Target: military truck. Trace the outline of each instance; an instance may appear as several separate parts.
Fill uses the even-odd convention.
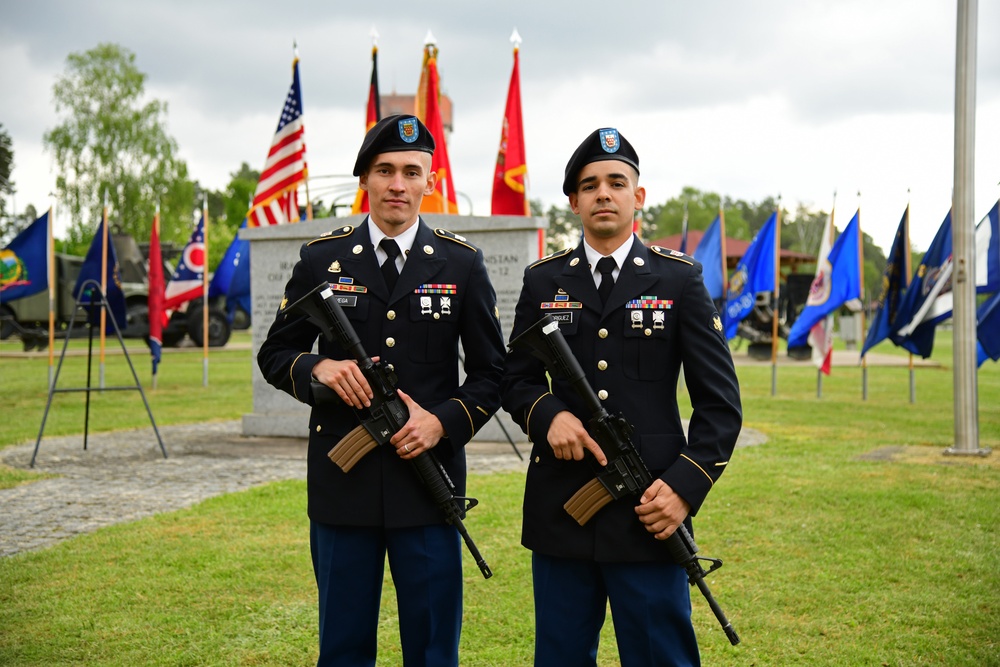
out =
[[[146,338],[149,334],[148,311],[148,277],[146,256],[131,236],[115,234],[113,239],[122,281],[122,288],[126,301],[127,321],[122,330],[123,337]],[[0,304],[0,339],[6,339],[15,334],[20,334],[26,349],[47,345],[48,315],[48,291],[43,291],[34,295]],[[55,261],[56,288],[55,295],[55,320],[58,338],[74,320],[74,332],[85,332],[86,314],[82,308],[75,308],[74,288],[85,258],[56,252]],[[164,346],[171,347],[178,346],[186,336],[190,336],[195,345],[201,346],[203,325],[202,302],[200,298],[186,303],[173,313],[169,322],[164,328],[162,337]],[[209,313],[209,345],[213,347],[223,346],[228,342],[232,329],[225,307],[225,296],[211,301]],[[170,276],[174,270],[165,259],[164,276]],[[164,256],[172,254],[165,249]]]

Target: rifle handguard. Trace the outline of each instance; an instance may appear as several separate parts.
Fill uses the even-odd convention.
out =
[[[379,444],[364,427],[364,425],[359,425],[352,430],[331,449],[327,456],[346,474],[367,454],[379,446]]]
[[[565,510],[579,525],[583,526],[603,507],[614,499],[598,478],[594,478],[578,490],[564,505]]]

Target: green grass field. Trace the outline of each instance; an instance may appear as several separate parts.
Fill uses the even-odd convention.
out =
[[[978,374],[980,446],[995,449],[990,457],[947,457],[941,452],[953,443],[950,336],[943,331],[934,350],[941,367],[917,369],[917,403],[909,404],[907,368],[870,367],[868,401],[861,401],[861,369],[838,367],[824,382],[823,398],[816,399],[814,367],[779,367],[777,396],[771,396],[771,367],[739,366],[746,425],[768,434],[767,444],[740,449],[695,521],[701,553],[726,561],[708,582],[744,642],[731,648],[698,591],[692,593],[695,620],[705,665],[1000,666],[1000,541],[996,532],[1000,515],[1000,366],[989,361]],[[315,661],[316,631],[303,482],[283,482],[209,500],[192,508],[104,529],[46,550],[0,559],[0,665],[304,665]],[[466,523],[496,575],[485,582],[469,557],[465,563],[465,621],[461,649],[463,666],[530,665],[533,633],[529,555],[518,543],[523,473],[471,476],[468,487],[481,501]],[[201,352],[194,350],[164,356],[158,390],[148,393],[158,424],[237,418],[250,409],[249,351],[212,350],[209,389],[201,387]],[[2,445],[35,440],[45,400],[47,359],[10,359],[0,345],[0,373],[18,419],[5,419],[0,436]],[[149,423],[137,394],[95,397],[91,417],[93,430],[137,428]],[[385,586],[380,631],[380,665],[400,665],[392,587]],[[82,396],[60,396],[47,436],[82,431]],[[610,618],[601,644],[600,665],[618,665]],[[149,377],[148,355],[139,347],[134,359],[145,385]],[[34,473],[0,471],[0,484],[15,485]],[[71,363],[76,380],[85,379],[85,356]],[[108,356],[108,377],[118,377],[122,364]]]

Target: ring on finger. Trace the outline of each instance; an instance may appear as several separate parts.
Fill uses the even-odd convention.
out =
[[[404,449],[407,454],[408,452],[409,454],[410,450],[408,446],[409,445],[404,445]]]

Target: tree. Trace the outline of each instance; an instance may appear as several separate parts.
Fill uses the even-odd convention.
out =
[[[21,229],[13,218],[9,216],[6,207],[7,198],[15,193],[14,183],[10,180],[14,165],[14,153],[11,138],[0,123],[0,246],[4,246],[11,241]]]
[[[260,172],[252,169],[244,161],[237,172],[231,172],[229,183],[224,191],[211,191],[207,193],[209,213],[211,218],[212,228],[209,239],[209,255],[210,267],[216,267],[230,244],[235,237],[249,209],[252,198],[260,178]]]
[[[134,53],[116,44],[104,43],[88,51],[68,55],[66,71],[53,86],[55,110],[66,115],[60,125],[45,133],[44,144],[54,155],[58,172],[56,182],[57,197],[74,220],[68,231],[67,245],[77,251],[85,251],[102,216],[104,193],[108,195],[110,224],[117,231],[131,234],[139,241],[148,238],[157,201],[161,209],[161,239],[184,242],[190,231],[191,214],[194,207],[194,186],[188,179],[187,165],[175,156],[178,144],[165,131],[166,103],[153,99],[143,104],[145,75],[136,68]]]

